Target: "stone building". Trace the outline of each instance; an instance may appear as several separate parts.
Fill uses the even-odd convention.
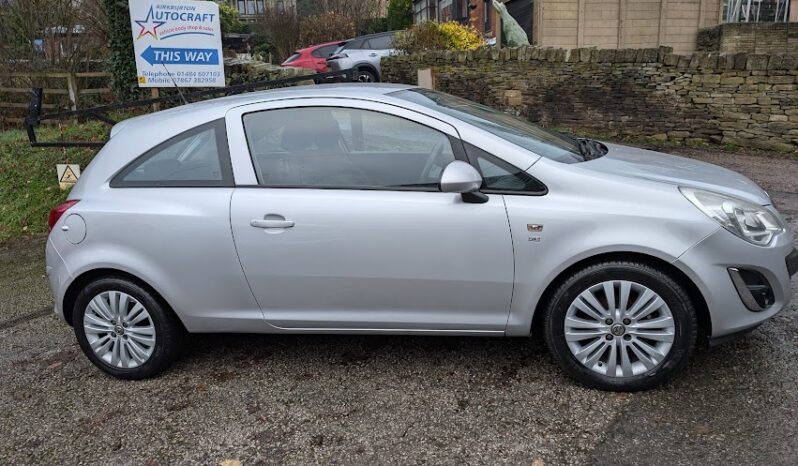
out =
[[[526,31],[532,45],[568,48],[585,47],[612,48],[631,48],[669,46],[679,53],[695,51],[699,29],[714,27],[725,21],[768,22],[792,20],[798,16],[798,0],[503,0],[509,12]],[[419,22],[426,20],[446,21],[451,20],[472,24],[487,37],[495,37],[496,15],[490,0],[414,0],[414,21]]]
[[[295,5],[295,0],[226,0],[228,4],[237,9],[242,21],[254,21],[257,15],[264,13],[267,8],[282,11],[287,8],[293,8]]]

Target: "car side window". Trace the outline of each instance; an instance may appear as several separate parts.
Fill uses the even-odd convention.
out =
[[[455,157],[448,136],[424,125],[392,115],[361,109],[332,107],[302,107],[256,112],[245,115],[243,119],[247,140],[260,186],[272,187],[411,190],[438,191],[442,171]]]
[[[311,53],[313,57],[320,58],[329,58],[338,47],[337,44],[332,45],[321,47],[312,51]]]
[[[111,182],[111,187],[156,187],[173,186],[177,187],[206,186],[233,186],[233,180],[226,138],[224,120],[221,119],[187,131],[157,146],[135,160],[114,177]]]
[[[368,48],[375,50],[380,50],[389,49],[393,41],[393,36],[389,35],[384,35],[386,36],[381,36],[372,38],[368,40]]]
[[[359,39],[357,40],[353,40],[346,43],[342,48],[342,50],[353,50],[362,49],[363,47],[364,41],[363,39]]]
[[[524,171],[512,165],[473,145],[464,142],[466,152],[472,164],[476,165],[483,177],[482,191],[488,193],[522,194],[541,195],[547,193],[547,188],[539,181]]]

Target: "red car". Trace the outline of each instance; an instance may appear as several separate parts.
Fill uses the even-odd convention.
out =
[[[293,67],[310,69],[320,73],[330,71],[326,59],[332,55],[334,51],[338,48],[341,42],[330,42],[322,44],[315,45],[296,51],[286,60],[280,65],[284,67]]]

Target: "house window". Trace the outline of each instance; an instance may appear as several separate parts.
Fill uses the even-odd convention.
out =
[[[248,15],[263,14],[265,11],[265,5],[264,0],[237,0],[237,9],[241,15]],[[278,1],[278,10],[282,1]]]
[[[436,12],[438,0],[414,0],[413,4],[414,8],[414,23],[417,24],[426,21],[434,21],[436,18]]]
[[[492,8],[493,8],[491,0],[484,0],[484,32],[490,32],[492,29]]]
[[[454,0],[441,0],[438,5],[438,17],[441,22],[445,22],[453,20],[452,1]]]

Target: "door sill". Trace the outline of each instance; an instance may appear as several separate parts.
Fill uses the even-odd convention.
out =
[[[477,336],[500,337],[505,335],[504,330],[484,330],[432,329],[392,329],[370,328],[292,328],[278,327],[274,326],[275,329],[279,329],[280,333],[315,334],[374,334],[397,335],[438,335],[461,336]]]

